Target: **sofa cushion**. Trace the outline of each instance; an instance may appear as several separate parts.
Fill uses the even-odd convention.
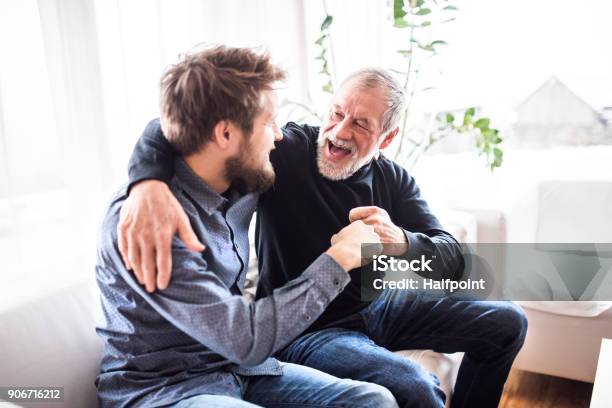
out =
[[[102,343],[94,331],[99,311],[99,295],[93,282],[87,282],[67,288],[55,293],[15,308],[3,311],[0,317],[0,359],[2,366],[0,373],[0,384],[8,386],[51,386],[64,387],[64,401],[60,403],[44,403],[48,407],[93,407],[97,405],[94,381],[99,369]],[[22,407],[41,407],[41,402],[20,403]]]

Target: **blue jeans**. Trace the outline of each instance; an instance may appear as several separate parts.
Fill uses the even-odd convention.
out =
[[[316,408],[325,407],[368,408],[372,407],[389,408],[398,408],[397,403],[390,391],[379,385],[364,382],[338,378],[311,368],[294,364],[286,363],[283,368],[283,376],[235,376],[235,380],[240,387],[242,396],[210,395],[200,395],[183,400],[171,406],[173,408],[244,408],[267,407]]]
[[[329,325],[321,330],[305,334],[295,340],[277,355],[280,360],[306,365],[338,377],[370,382],[382,385],[393,393],[400,407],[444,407],[445,398],[437,379],[413,362],[392,352],[407,349],[431,349],[443,353],[465,352],[459,371],[451,404],[452,408],[497,408],[511,366],[524,341],[527,328],[527,320],[523,311],[512,302],[474,301],[456,301],[421,292],[401,290],[386,290],[381,296],[360,312]]]

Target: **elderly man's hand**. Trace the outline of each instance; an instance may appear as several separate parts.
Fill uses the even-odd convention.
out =
[[[200,242],[195,234],[183,209],[166,184],[157,180],[146,180],[135,185],[131,190],[129,196],[123,204],[118,225],[118,240],[119,250],[127,269],[133,271],[139,283],[145,285],[147,292],[152,292],[157,288],[164,290],[169,284],[172,266],[171,251],[172,239],[176,232],[189,250],[201,252],[205,249],[204,245]]]
[[[351,210],[349,214],[349,220],[352,222],[360,220],[366,224],[374,227],[374,231],[379,235],[380,241],[383,245],[383,253],[394,256],[399,256],[404,254],[408,249],[409,244],[403,230],[392,222],[388,214],[384,209],[374,206],[365,206],[361,207],[356,207]]]

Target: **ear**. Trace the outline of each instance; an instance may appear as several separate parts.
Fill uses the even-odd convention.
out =
[[[390,145],[399,132],[399,127],[396,127],[387,134],[381,144],[379,148],[383,149]]]
[[[234,144],[236,144],[237,140],[237,130],[235,126],[230,122],[226,120],[222,120],[217,123],[213,129],[213,136],[212,140],[221,150],[225,150],[232,149]]]

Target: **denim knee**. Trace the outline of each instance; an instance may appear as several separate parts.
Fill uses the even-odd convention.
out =
[[[511,302],[506,302],[498,311],[498,315],[500,331],[500,338],[502,341],[502,347],[507,348],[512,348],[518,350],[522,347],[525,339],[528,327],[528,319],[521,307]]]
[[[379,407],[382,408],[399,408],[395,398],[391,392],[386,388],[377,384],[359,381],[352,381],[355,385],[352,390],[350,399],[351,403],[350,407],[361,408]]]
[[[439,380],[431,374],[427,373],[427,377],[418,376],[410,378],[406,378],[404,382],[397,392],[396,398],[399,405],[403,408],[443,408],[447,397],[439,386]]]

